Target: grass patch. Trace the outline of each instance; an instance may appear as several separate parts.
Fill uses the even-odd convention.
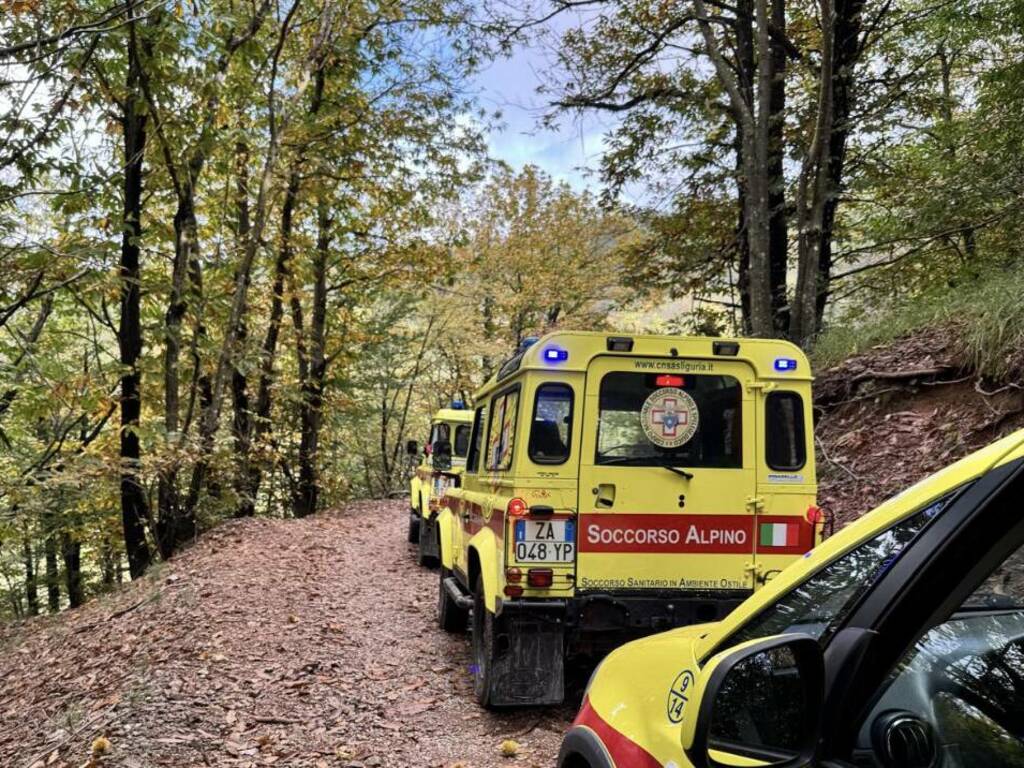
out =
[[[1021,373],[1024,365],[1024,271],[1010,270],[990,274],[941,291],[933,291],[906,298],[901,304],[879,312],[861,309],[829,324],[820,337],[812,353],[813,364],[820,370],[836,365],[851,356],[924,330],[945,329],[953,337],[953,349],[963,367],[994,381],[1005,381]]]

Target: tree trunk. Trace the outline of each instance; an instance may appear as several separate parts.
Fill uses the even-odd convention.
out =
[[[121,292],[120,322],[118,332],[120,359],[124,372],[121,377],[121,427],[120,438],[122,523],[130,573],[133,579],[141,577],[151,563],[151,556],[145,533],[145,522],[148,517],[146,496],[140,482],[141,450],[138,433],[141,413],[140,374],[137,365],[142,349],[142,333],[140,307],[140,250],[144,154],[146,146],[146,116],[140,84],[139,46],[133,8],[129,8],[129,36],[127,90],[122,118],[124,142],[123,227],[120,264]]]
[[[81,542],[65,530],[61,535],[61,548],[64,565],[65,583],[70,608],[80,607],[84,601],[81,573]]]
[[[302,399],[300,405],[300,438],[298,479],[293,500],[293,513],[295,517],[304,517],[316,513],[319,501],[318,453],[322,414],[323,394],[326,372],[327,271],[332,221],[326,203],[321,200],[317,208],[317,246],[313,265],[314,279],[313,305],[310,332],[310,342],[306,351],[308,355],[308,365],[300,367],[300,374],[305,367],[305,377],[302,383]],[[300,323],[297,321],[297,332],[301,332]]]
[[[57,560],[57,544],[55,534],[51,531],[47,535],[44,541],[44,554],[47,598],[48,609],[50,613],[57,613],[60,609],[60,587],[59,582],[60,578]]]
[[[750,242],[747,212],[749,191],[744,152],[746,141],[743,122],[737,119],[735,123],[734,149],[735,155],[734,169],[737,186],[738,219],[736,236],[737,258],[737,288],[740,298],[742,334],[747,335],[752,333],[750,269]],[[754,50],[753,23],[753,0],[738,0],[736,26],[736,62],[738,87],[749,104],[753,102],[753,82],[756,70]]]
[[[115,583],[120,583],[120,556],[116,549],[113,541],[108,537],[104,537],[101,547],[100,555],[101,563],[101,579],[102,585],[106,588],[112,587]]]
[[[171,294],[165,318],[164,386],[165,392],[165,432],[168,445],[174,451],[180,444],[180,383],[181,325],[188,307],[186,281],[194,244],[197,239],[197,223],[195,215],[192,183],[186,183],[179,193],[177,210],[174,218],[175,252],[172,274]],[[158,490],[157,544],[164,559],[169,558],[183,539],[192,537],[195,530],[185,530],[188,526],[183,525],[177,475],[177,458],[160,474]]]
[[[232,431],[236,454],[235,492],[239,499],[236,517],[249,517],[255,515],[257,488],[253,487],[252,479],[253,467],[252,447],[253,435],[253,422],[248,377],[239,365],[233,364],[231,390],[233,414]],[[238,141],[235,146],[235,205],[237,221],[235,236],[236,249],[243,252],[250,236],[249,187],[249,147],[244,141]],[[243,346],[248,340],[248,326],[243,320],[240,330],[240,341]]]
[[[38,594],[38,589],[32,545],[27,535],[23,539],[23,561],[25,581],[26,611],[28,616],[38,616],[40,608]]]
[[[769,99],[767,158],[766,168],[768,189],[769,227],[769,276],[774,336],[785,336],[788,330],[789,318],[787,287],[788,259],[788,235],[786,201],[786,181],[784,171],[785,137],[784,138],[786,97],[785,91],[786,51],[777,36],[773,36],[771,44],[771,79]],[[771,19],[773,27],[781,34],[785,34],[786,22],[784,0],[771,0]]]

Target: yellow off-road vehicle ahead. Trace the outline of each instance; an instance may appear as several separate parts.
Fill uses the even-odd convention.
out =
[[[438,410],[432,418],[429,438],[422,449],[422,460],[410,480],[410,515],[408,531],[408,542],[418,544],[418,561],[420,565],[436,565],[438,560],[436,518],[439,500],[447,488],[457,486],[464,468],[469,443],[472,412],[463,408],[462,401],[454,401],[450,407]],[[410,455],[420,454],[419,443],[410,440],[407,447]]]
[[[598,656],[628,639],[664,629],[720,619],[792,561],[811,549],[819,537],[811,417],[811,375],[806,357],[787,342],[563,332],[546,336],[513,356],[477,394],[467,464],[460,486],[446,489],[437,520],[440,534],[439,622],[446,630],[461,630],[471,612],[476,696],[486,706],[557,703],[563,699],[566,655]]]

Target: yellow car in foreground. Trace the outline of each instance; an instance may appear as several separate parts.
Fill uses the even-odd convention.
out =
[[[718,766],[964,768],[1024,766],[1024,430],[992,444],[906,490],[811,551],[719,622],[682,628],[629,643],[607,656],[591,678],[580,712],[564,740],[559,758],[559,768],[709,768]]]

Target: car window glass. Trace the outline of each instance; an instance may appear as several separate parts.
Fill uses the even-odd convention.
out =
[[[889,566],[926,524],[943,510],[951,497],[946,497],[903,520],[837,559],[762,611],[751,621],[728,639],[729,645],[753,639],[794,632],[810,635],[820,639],[830,634],[859,598]]]
[[[569,457],[573,398],[571,388],[563,384],[544,384],[538,388],[535,399],[534,410],[529,442],[529,454],[532,461],[541,464],[556,464],[564,462]]]
[[[948,620],[926,632],[898,664],[883,685],[879,698],[860,731],[859,747],[873,751],[884,762],[893,741],[911,733],[935,755],[934,763],[949,768],[972,768],[976,766],[1024,767],[1024,578],[1024,550],[1018,549],[966,600],[958,611]],[[892,712],[902,713],[902,720],[893,722]]]
[[[475,412],[467,460],[466,472],[476,474],[479,462],[483,426],[486,422],[486,406],[479,406]]]
[[[457,426],[455,431],[454,454],[461,458],[466,457],[468,451],[471,427],[466,424]]]
[[[491,471],[507,471],[511,466],[515,438],[516,422],[518,410],[519,390],[512,390],[494,399],[488,436],[488,446],[486,468]]]
[[[598,436],[595,463],[637,466],[653,466],[670,463],[676,466],[727,468],[742,468],[742,391],[738,380],[730,376],[691,374],[682,375],[629,372],[610,372],[603,377],[600,384]]]
[[[782,471],[795,471],[803,468],[806,462],[806,441],[805,437],[803,400],[797,392],[770,392],[766,398],[766,423],[765,428],[766,462],[770,468]]]

